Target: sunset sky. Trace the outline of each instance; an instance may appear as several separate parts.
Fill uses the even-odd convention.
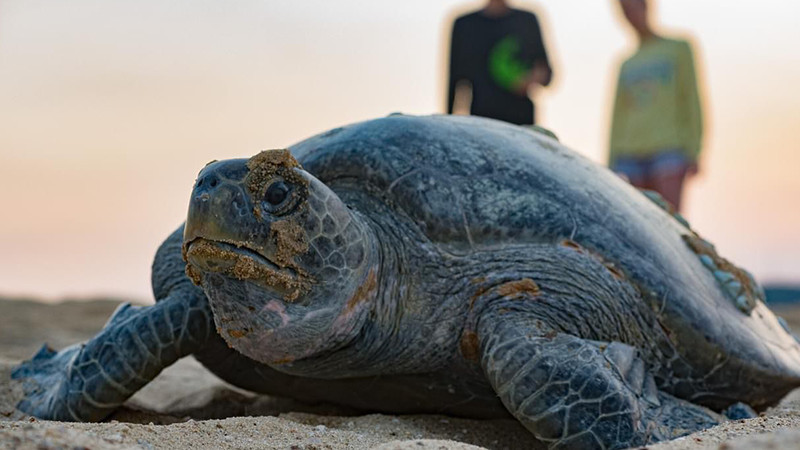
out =
[[[157,246],[185,217],[189,193],[197,171],[209,160],[249,156],[262,149],[284,147],[326,129],[395,112],[422,114],[443,112],[447,41],[453,16],[482,4],[447,0],[361,1],[187,0],[0,0],[0,206],[0,293],[48,299],[110,295],[150,301],[150,265]],[[687,217],[701,234],[716,243],[722,255],[751,270],[761,281],[800,281],[800,26],[800,3],[791,1],[663,0],[654,4],[655,22],[664,33],[692,37],[703,83],[707,128],[700,177],[689,183]],[[536,96],[539,123],[555,132],[565,144],[599,163],[606,159],[610,107],[618,62],[636,45],[620,17],[616,0],[554,0],[515,4],[538,12],[555,70],[555,83]]]

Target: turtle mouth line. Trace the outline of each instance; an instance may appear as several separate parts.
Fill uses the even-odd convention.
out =
[[[236,276],[241,279],[257,280],[269,275],[284,277],[295,279],[298,275],[295,269],[288,267],[281,267],[257,250],[240,243],[234,243],[198,237],[185,244],[186,262],[206,271],[224,273]]]

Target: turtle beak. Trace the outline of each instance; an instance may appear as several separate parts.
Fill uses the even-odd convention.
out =
[[[213,163],[205,167],[199,174],[191,195],[184,231],[183,249],[185,254],[192,242],[202,238],[210,240],[235,244],[245,242],[249,236],[242,236],[242,230],[252,230],[257,221],[254,217],[252,202],[247,194],[242,181],[247,172],[246,160],[242,159]]]

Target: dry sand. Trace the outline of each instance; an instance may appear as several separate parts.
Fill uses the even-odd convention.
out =
[[[45,340],[57,349],[85,339],[102,326],[117,304],[109,301],[76,302],[48,305],[33,302],[0,300],[0,449],[173,449],[228,448],[327,449],[496,449],[532,448],[535,444],[528,432],[512,420],[481,421],[429,415],[393,416],[376,414],[355,416],[332,405],[309,405],[290,400],[255,395],[226,384],[207,371],[192,358],[185,358],[166,370],[104,423],[66,423],[35,420],[15,410],[14,405],[21,394],[19,385],[9,379],[10,369],[19,361],[32,355]],[[755,419],[732,422],[679,439],[650,447],[657,449],[800,449],[800,394],[799,390],[789,395],[778,407]],[[800,329],[800,307],[780,311],[796,329]]]

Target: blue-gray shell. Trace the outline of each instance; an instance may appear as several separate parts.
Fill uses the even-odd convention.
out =
[[[522,127],[477,117],[395,115],[331,130],[296,144],[291,150],[304,169],[333,188],[340,182],[382,195],[400,213],[409,215],[443,252],[468,258],[473,250],[530,242],[575,242],[617,267],[659,314],[662,325],[679,331],[676,344],[704,351],[725,347],[730,355],[763,363],[780,372],[800,373],[800,347],[760,300],[748,316],[737,309],[714,277],[682,239],[692,231],[609,170],[568,149],[550,136]]]

